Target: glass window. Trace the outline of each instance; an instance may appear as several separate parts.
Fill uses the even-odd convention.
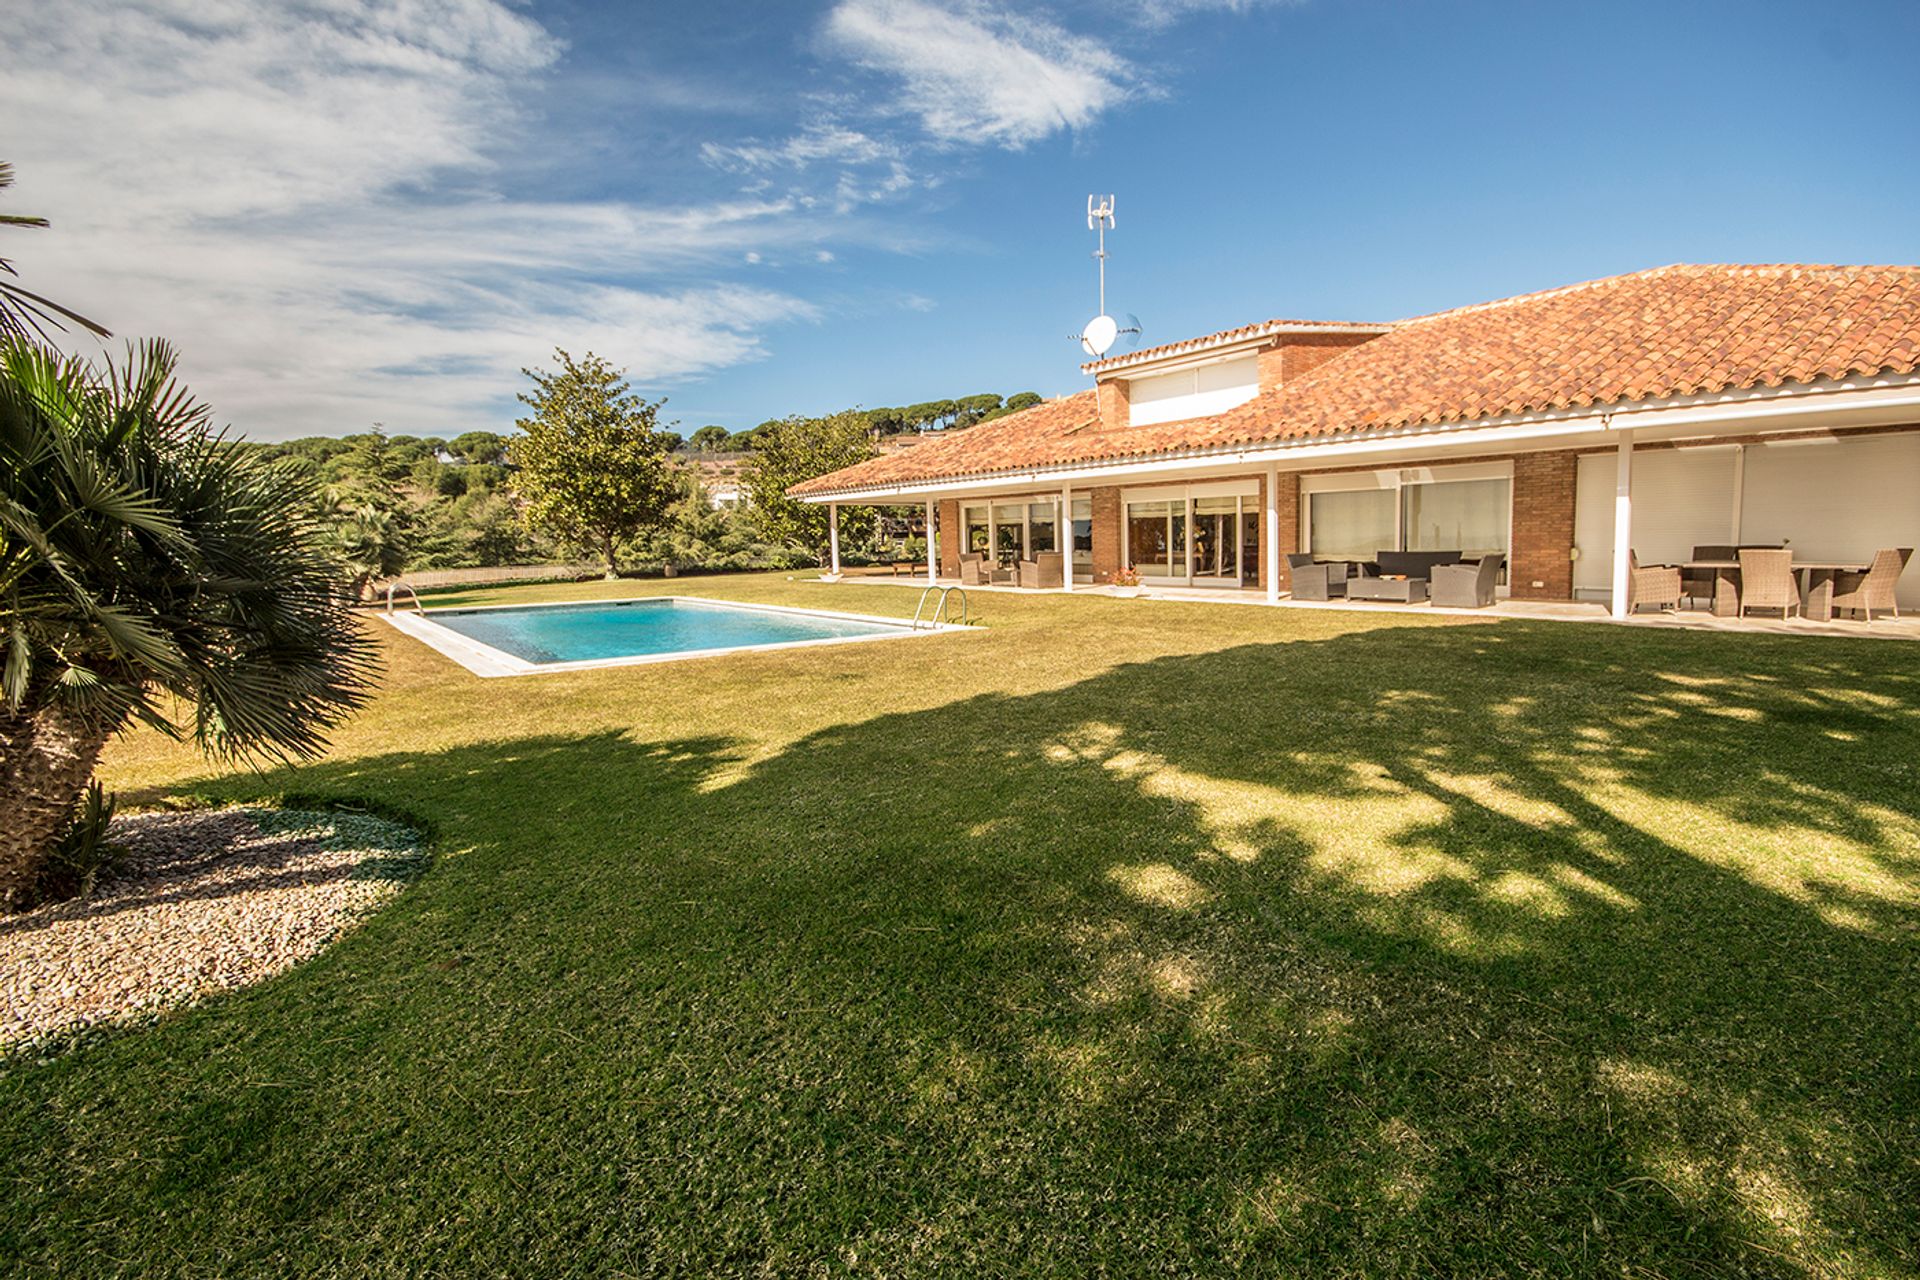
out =
[[[1316,493],[1309,495],[1309,549],[1317,558],[1371,561],[1379,551],[1399,549],[1396,521],[1397,493],[1390,488]]]
[[[1407,486],[1402,492],[1406,549],[1421,551],[1458,551],[1468,559],[1507,552],[1509,480],[1497,479],[1440,482]]]
[[[1256,511],[1254,498],[1246,498],[1242,521],[1242,577],[1244,582],[1251,583],[1257,582],[1264,571],[1260,538],[1260,527],[1261,517]]]
[[[1075,499],[1072,504],[1072,530],[1074,563],[1091,565],[1093,545],[1091,499]]]
[[[986,553],[989,548],[989,534],[987,516],[987,508],[982,506],[965,507],[964,518],[966,529],[966,550],[970,553]]]
[[[1193,522],[1193,573],[1197,576],[1216,578],[1235,578],[1238,571],[1238,499],[1234,496],[1195,498]]]
[[[1052,503],[1033,503],[1028,508],[1029,536],[1029,556],[1058,550],[1055,533],[1057,506]]]
[[[1165,502],[1128,503],[1127,511],[1128,563],[1143,575],[1168,577],[1173,570],[1170,558],[1169,529],[1170,504]]]
[[[1024,504],[999,504],[993,508],[997,559],[1003,565],[1010,565],[1024,556]]]

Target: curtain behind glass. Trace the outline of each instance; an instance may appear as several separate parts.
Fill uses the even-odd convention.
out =
[[[1458,551],[1468,559],[1507,552],[1509,481],[1504,478],[1411,485],[1403,490],[1407,551]]]
[[[1309,546],[1312,554],[1321,559],[1372,561],[1379,551],[1397,549],[1396,494],[1392,489],[1370,489],[1309,494]]]

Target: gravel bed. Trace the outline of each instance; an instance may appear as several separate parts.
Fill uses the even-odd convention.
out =
[[[219,992],[262,981],[317,953],[336,936],[398,893],[423,861],[416,834],[398,824],[364,815],[262,808],[130,815],[113,822],[112,838],[128,851],[122,865],[87,897],[0,918],[0,1054],[61,1038],[95,1024],[130,1021]]]

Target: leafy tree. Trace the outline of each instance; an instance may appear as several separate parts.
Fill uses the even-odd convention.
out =
[[[0,340],[33,340],[50,341],[46,325],[64,331],[62,320],[70,321],[101,337],[109,336],[108,331],[96,323],[13,282],[19,275],[9,258],[0,257]],[[50,225],[46,218],[27,215],[0,215],[0,226],[20,228],[45,228]],[[12,186],[14,179],[11,163],[0,162],[0,191]]]
[[[1043,402],[1043,397],[1033,391],[1024,391],[1007,397],[1004,403],[1004,408],[1011,413],[1035,406]]]
[[[957,428],[969,427],[1000,410],[1002,406],[1002,397],[996,394],[987,393],[960,398],[956,403],[957,410],[951,426]]]
[[[791,417],[762,429],[743,480],[763,531],[772,539],[802,548],[824,566],[829,558],[829,509],[824,505],[804,503],[787,496],[786,489],[798,483],[856,463],[874,455],[865,412],[850,409],[824,418]],[[871,536],[876,516],[870,507],[842,507],[839,525],[843,541],[863,540]]]
[[[469,431],[455,437],[447,446],[449,452],[469,465],[497,465],[505,463],[509,441],[507,437],[493,432],[481,431]]]
[[[208,427],[209,411],[172,380],[176,357],[163,343],[144,345],[120,368],[101,370],[16,339],[0,345],[0,811],[0,900],[17,902],[32,891],[47,858],[71,819],[107,738],[136,719],[223,757],[313,756],[325,747],[324,733],[365,700],[374,680],[374,648],[352,616],[316,514],[311,481],[295,469],[227,445]]]
[[[509,454],[518,470],[513,483],[531,523],[566,539],[587,543],[603,553],[607,579],[617,577],[616,542],[659,523],[674,493],[666,435],[655,427],[659,402],[650,402],[632,393],[621,372],[590,351],[577,363],[566,351],[556,349],[558,371],[522,370],[536,385],[518,397],[534,411],[516,423],[525,434],[511,443]]]
[[[689,448],[698,452],[717,452],[725,450],[731,435],[725,427],[717,425],[704,426],[693,432],[688,441]]]

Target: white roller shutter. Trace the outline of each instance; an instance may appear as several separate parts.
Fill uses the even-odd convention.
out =
[[[1691,558],[1695,545],[1728,543],[1734,540],[1737,446],[1640,450],[1634,454],[1632,479],[1633,549],[1644,564],[1677,563]],[[1616,457],[1614,453],[1582,455],[1578,461],[1576,497],[1576,546],[1580,553],[1574,567],[1575,595],[1606,596],[1611,593]]]
[[[1746,447],[1741,539],[1748,542],[1787,543],[1799,559],[1866,562],[1880,547],[1920,547],[1920,432],[1824,438],[1812,443],[1778,442]],[[1902,607],[1920,608],[1920,565],[1911,563],[1896,592]]]

